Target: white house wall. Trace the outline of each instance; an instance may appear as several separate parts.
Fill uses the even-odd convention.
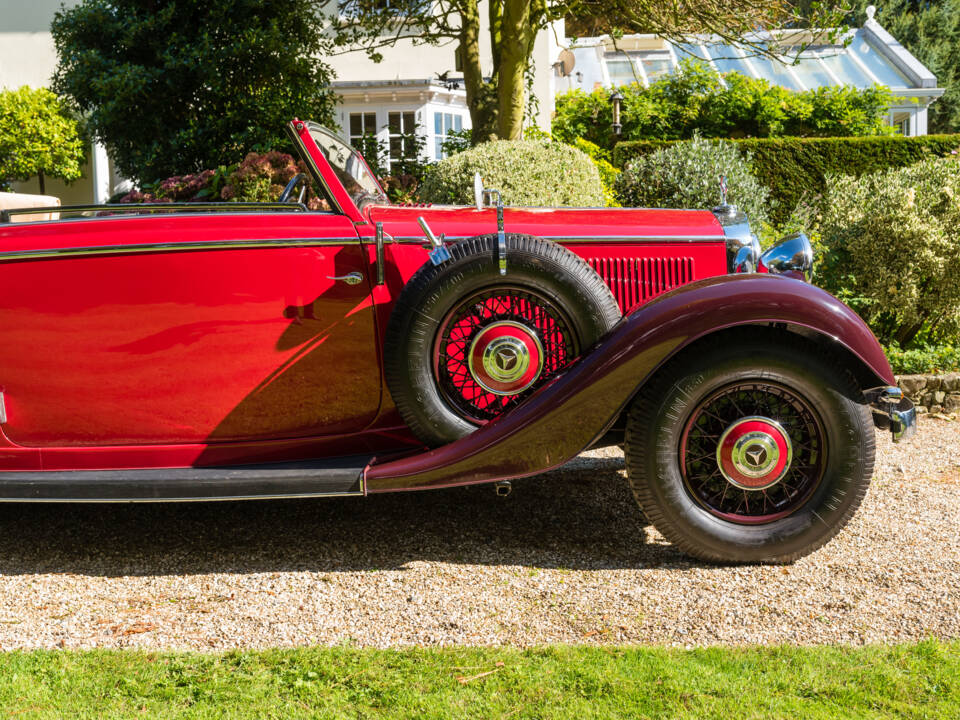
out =
[[[456,52],[459,41],[449,40],[437,45],[421,44],[412,39],[404,39],[391,46],[378,49],[384,59],[378,63],[371,61],[364,51],[355,50],[325,58],[335,72],[337,82],[367,81],[373,83],[395,80],[421,80],[436,79],[439,74],[448,73],[450,78],[462,78],[462,72],[456,71]],[[539,114],[535,121],[542,129],[549,130],[555,92],[553,66],[561,49],[556,39],[563,41],[564,25],[562,19],[552,27],[540,32],[536,39],[533,54],[535,76],[533,90],[539,101]],[[488,18],[488,0],[480,0],[479,11],[481,21],[480,42],[481,66],[485,76],[492,74],[493,67]]]

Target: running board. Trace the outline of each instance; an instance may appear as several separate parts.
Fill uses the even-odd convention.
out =
[[[363,472],[371,458],[367,456],[352,456],[340,458],[244,466],[131,470],[0,472],[0,502],[162,502],[289,498],[328,496],[364,495]]]

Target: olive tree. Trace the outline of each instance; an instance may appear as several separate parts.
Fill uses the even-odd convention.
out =
[[[522,134],[525,94],[525,79],[537,34],[555,21],[570,15],[603,18],[605,29],[615,36],[628,32],[653,33],[678,42],[690,33],[705,32],[758,53],[772,52],[762,42],[750,39],[757,28],[778,29],[799,21],[790,0],[701,0],[684,4],[671,0],[486,0],[484,7],[479,0],[338,0],[336,16],[330,18],[340,53],[364,48],[374,60],[382,59],[381,50],[402,40],[430,44],[457,42],[475,141],[497,137],[517,140]],[[842,0],[824,0],[804,20],[818,27],[833,28],[831,35],[837,33],[838,7]],[[492,54],[492,72],[486,72],[482,64],[481,48],[482,12],[486,10]]]
[[[283,125],[296,114],[329,124],[333,119],[334,97],[329,87],[332,72],[322,59],[326,46],[323,17],[315,1],[287,2],[280,0],[238,0],[229,3],[200,0],[81,0],[77,5],[57,11],[51,28],[59,57],[52,87],[87,115],[92,132],[107,146],[122,173],[143,182],[234,162],[254,146],[274,147],[285,144]]]
[[[13,180],[27,180],[35,176],[39,179],[40,192],[45,194],[45,177],[53,177],[68,181],[80,179],[85,158],[85,146],[77,121],[49,89],[36,89],[24,86],[18,89],[0,91],[0,185]]]

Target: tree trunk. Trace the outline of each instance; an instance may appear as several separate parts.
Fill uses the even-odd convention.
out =
[[[484,82],[479,48],[480,22],[478,4],[477,0],[463,0],[461,7],[460,53],[463,69],[464,81],[472,126],[472,139],[474,143],[486,141],[495,136],[496,128],[496,106],[491,95],[489,83]]]
[[[39,169],[38,174],[39,186],[39,190],[41,195],[45,195],[45,179],[43,171]]]
[[[525,73],[529,57],[531,26],[531,0],[504,0],[504,8],[501,27],[501,47],[498,83],[499,136],[504,139],[516,140],[522,137],[524,106],[524,89]]]

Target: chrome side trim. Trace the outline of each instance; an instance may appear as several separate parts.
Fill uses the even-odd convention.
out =
[[[335,246],[360,242],[357,237],[350,238],[306,238],[263,240],[232,240],[205,242],[151,243],[124,245],[94,246],[42,249],[36,250],[0,252],[0,262],[7,262],[23,260],[54,259],[74,257],[169,252],[188,252],[192,251],[321,246]]]
[[[375,224],[375,244],[376,266],[376,285],[381,286],[385,284],[385,268],[384,245],[384,234],[382,221]]]
[[[720,242],[725,240],[725,235],[657,235],[635,236],[588,236],[550,235],[538,234],[537,237],[558,242],[583,243],[639,242],[680,242],[689,243],[712,242]],[[424,244],[424,238],[412,236],[395,236],[394,241],[403,244]],[[447,240],[453,242],[464,240],[474,236],[446,236]]]
[[[217,212],[233,213],[246,211],[257,212],[309,212],[307,206],[300,201],[295,203],[283,202],[225,202],[116,203],[17,208],[12,208],[0,211],[0,222],[5,223],[11,222],[12,216],[19,215],[48,214],[69,215],[88,212],[109,213],[108,215],[98,215],[97,218],[136,215],[175,214],[182,210],[190,214]],[[60,217],[57,221],[69,219]]]
[[[7,423],[7,416],[5,406],[4,394],[3,391],[0,391],[0,424]]]

